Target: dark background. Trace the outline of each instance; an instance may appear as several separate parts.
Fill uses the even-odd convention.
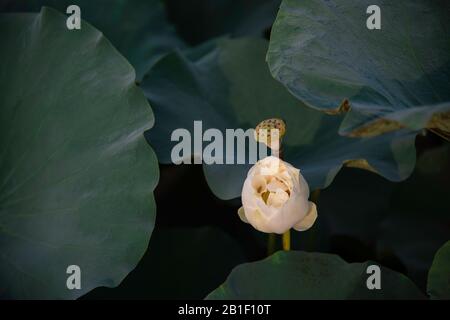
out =
[[[411,177],[400,183],[393,183],[371,172],[348,168],[341,170],[330,187],[321,191],[318,201],[318,220],[312,228],[305,232],[292,232],[292,249],[331,253],[337,254],[350,263],[372,260],[408,276],[425,292],[427,273],[436,250],[450,238],[450,143],[430,132],[425,131],[416,140],[418,157],[416,169]],[[201,299],[221,284],[236,265],[265,258],[267,254],[267,235],[256,231],[238,218],[237,211],[240,205],[240,198],[233,201],[222,201],[214,196],[207,185],[200,165],[160,165],[161,173],[159,183],[155,191],[157,210],[156,224],[146,253],[138,265],[117,288],[96,288],[81,299]],[[177,33],[188,46],[196,45],[214,37],[225,35],[238,36],[248,35],[269,38],[271,24],[275,17],[280,0],[247,0],[243,1],[211,0],[166,0],[165,5],[169,21],[174,25]],[[20,1],[0,0],[1,8],[6,11],[16,9],[15,5]],[[281,240],[278,236],[278,250],[281,246]]]

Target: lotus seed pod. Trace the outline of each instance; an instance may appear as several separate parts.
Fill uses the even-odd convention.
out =
[[[255,140],[261,143],[266,144],[269,148],[274,149],[280,149],[281,140],[286,132],[286,125],[284,121],[280,119],[276,118],[270,118],[272,119],[267,119],[259,123],[255,129]],[[272,141],[276,139],[278,141]]]

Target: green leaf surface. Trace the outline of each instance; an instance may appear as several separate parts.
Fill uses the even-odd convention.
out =
[[[277,117],[285,120],[287,124],[287,132],[283,140],[284,156],[285,160],[300,169],[308,182],[311,190],[328,186],[334,178],[343,165],[360,167],[374,171],[392,181],[399,181],[409,176],[415,164],[415,150],[414,143],[416,132],[402,130],[377,137],[365,139],[342,137],[337,133],[342,117],[328,115],[308,108],[295,98],[280,84],[272,78],[264,60],[267,49],[267,41],[260,39],[244,39],[235,40],[223,39],[205,45],[185,53],[176,52],[166,56],[157,63],[143,81],[142,86],[155,111],[156,125],[148,135],[161,163],[171,163],[171,150],[178,142],[171,142],[171,133],[178,128],[187,128],[194,140],[193,124],[194,120],[202,120],[203,132],[209,128],[218,128],[225,135],[225,129],[244,129],[255,128],[258,123],[264,119]],[[204,171],[209,185],[214,193],[221,199],[232,199],[240,196],[242,186],[250,165],[229,165],[214,164],[204,166]],[[223,150],[226,157],[230,156]]]
[[[153,193],[159,175],[157,159],[142,134],[152,126],[154,119],[150,108],[140,89],[135,86],[134,70],[101,33],[86,23],[80,31],[72,32],[66,29],[66,17],[52,9],[45,8],[38,14],[0,14],[0,31],[2,68],[0,74],[0,146],[0,297],[30,299],[76,298],[98,286],[116,286],[135,266],[146,250],[154,224],[155,208]],[[81,290],[68,290],[66,286],[66,268],[72,264],[81,267]]]
[[[432,299],[450,299],[450,241],[447,241],[438,251],[435,256],[433,263],[429,272],[428,278],[427,291],[431,298]]]
[[[48,6],[56,9],[65,14],[68,5],[78,5],[81,10],[81,17],[105,34],[112,43],[128,60],[136,70],[138,81],[142,78],[145,73],[160,57],[174,48],[184,46],[183,42],[179,39],[166,17],[165,8],[161,0],[37,0],[13,0],[5,3],[0,9],[8,11],[40,11],[42,6]]]
[[[349,264],[336,255],[317,253],[310,253],[299,251],[280,251],[266,259],[258,262],[248,263],[238,266],[233,270],[224,284],[208,295],[206,299],[216,300],[231,299],[253,300],[266,299],[284,299],[288,300],[303,299],[331,299],[335,300],[352,299],[421,299],[426,298],[415,285],[405,276],[386,268],[381,267],[381,289],[368,290],[366,282],[369,276],[366,272],[368,266],[376,263],[369,262]]]
[[[273,26],[267,60],[273,76],[286,86],[290,92],[310,107],[329,113],[348,112],[340,128],[340,133],[352,136],[372,136],[405,127],[416,130],[430,128],[450,138],[450,21],[450,5],[449,1],[407,0],[392,1],[384,0],[371,1],[323,0],[284,0]],[[370,17],[366,12],[369,5],[378,5],[381,10],[381,30],[368,30],[365,20]]]

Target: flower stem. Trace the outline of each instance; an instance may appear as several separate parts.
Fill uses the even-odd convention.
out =
[[[262,121],[255,129],[257,141],[265,143],[271,150],[271,156],[278,157],[281,161],[283,158],[283,153],[282,138],[286,132],[286,123],[281,119],[273,118]],[[276,234],[270,233],[268,239],[268,243],[267,247],[269,256],[275,252],[276,248],[277,238]],[[287,251],[290,250],[290,231],[283,234],[282,240],[283,246],[283,250]],[[274,143],[271,138],[277,139],[279,143]],[[265,134],[261,134],[261,133],[265,131]],[[274,130],[272,135],[272,130]]]
[[[290,230],[287,230],[282,236],[282,242],[283,250],[285,251],[289,251],[291,246],[291,243]]]

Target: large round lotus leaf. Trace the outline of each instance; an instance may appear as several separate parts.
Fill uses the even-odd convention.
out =
[[[40,11],[42,6],[48,6],[65,13],[69,5],[78,5],[81,10],[81,17],[105,34],[112,43],[130,62],[136,70],[137,78],[141,79],[145,73],[161,56],[174,48],[183,46],[182,42],[177,36],[166,18],[165,8],[161,0],[11,0],[7,0],[4,5],[0,5],[0,9],[5,11]]]
[[[427,289],[428,293],[432,299],[450,299],[450,241],[448,241],[443,247],[439,249],[435,256],[433,263],[429,272],[428,279]]]
[[[202,139],[194,136],[193,124],[194,120],[202,120],[203,131],[209,128],[216,128],[222,131],[225,141],[225,129],[244,129],[255,128],[260,121],[268,118],[279,117],[287,122],[287,133],[283,139],[284,159],[301,170],[312,190],[325,187],[329,185],[343,165],[354,166],[374,171],[390,180],[397,181],[404,179],[411,173],[415,163],[415,132],[402,130],[377,137],[364,139],[342,137],[337,132],[343,117],[337,116],[330,116],[306,107],[275,80],[271,76],[264,59],[267,48],[267,41],[260,39],[246,39],[232,40],[224,39],[203,46],[184,54],[177,52],[167,55],[157,63],[144,80],[142,86],[154,109],[156,118],[156,126],[147,134],[158,153],[159,160],[164,163],[171,163],[171,150],[179,141],[171,141],[171,134],[175,129],[185,128],[191,132],[192,139]],[[242,186],[250,165],[213,164],[209,165],[204,164],[204,170],[209,184],[215,194],[222,199],[230,199],[240,196]],[[225,158],[233,157],[224,150]],[[202,147],[208,146],[210,142],[205,142]],[[190,157],[193,153],[185,155]]]
[[[154,225],[155,206],[152,192],[158,179],[157,159],[142,134],[153,125],[153,114],[143,94],[134,84],[134,71],[128,63],[97,30],[85,23],[80,31],[67,31],[65,15],[44,7],[40,14],[0,14],[0,38],[2,42],[0,53],[2,64],[0,75],[0,146],[0,296],[4,298],[76,298],[98,286],[116,286],[135,266],[145,251]],[[70,264],[81,267],[81,290],[67,290],[67,268]]]
[[[330,113],[350,110],[340,128],[342,134],[353,136],[371,136],[405,127],[414,129],[429,128],[450,137],[450,28],[450,2],[443,0],[434,1],[424,0],[370,1],[326,0],[284,0],[273,27],[268,55],[268,62],[273,76],[286,86],[294,95],[310,107]],[[381,10],[381,30],[369,30],[365,23],[371,14],[366,14],[367,8],[376,3]]]
[[[224,284],[208,295],[206,299],[243,299],[247,300],[272,299],[377,299],[421,299],[426,298],[415,285],[405,276],[386,268],[380,267],[380,279],[381,289],[375,289],[369,290],[367,286],[368,279],[373,272],[367,273],[368,266],[377,264],[370,262],[349,264],[336,255],[295,251],[286,252],[281,251],[264,260],[240,265],[233,270]]]

